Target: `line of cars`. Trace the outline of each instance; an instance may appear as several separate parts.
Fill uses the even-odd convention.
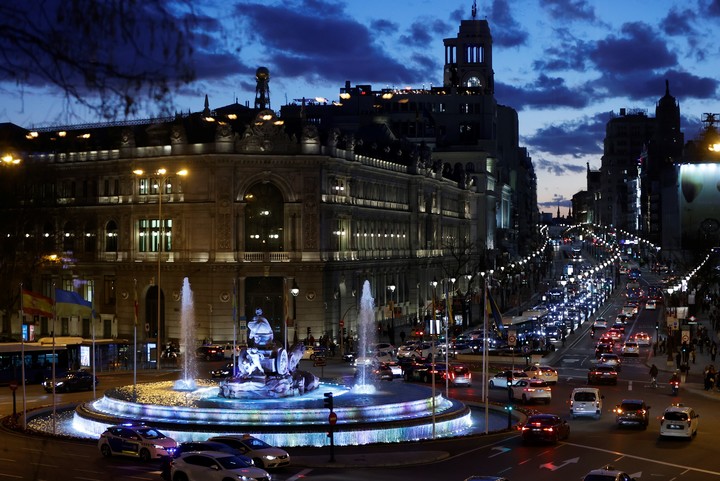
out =
[[[207,441],[193,441],[179,444],[155,428],[139,424],[109,426],[98,439],[98,447],[104,458],[117,455],[134,457],[146,461],[157,459],[163,459],[162,477],[168,481],[222,481],[230,479],[265,481],[271,481],[272,477],[267,470],[290,466],[290,456],[286,451],[269,445],[258,438],[248,435],[226,435],[210,437]]]

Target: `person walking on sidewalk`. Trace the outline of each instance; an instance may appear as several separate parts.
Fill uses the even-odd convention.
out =
[[[714,362],[716,358],[717,352],[717,343],[714,341],[713,341],[710,348],[710,352],[711,360]]]

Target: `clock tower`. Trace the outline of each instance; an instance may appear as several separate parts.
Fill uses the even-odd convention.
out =
[[[494,73],[492,67],[492,38],[487,20],[477,20],[477,7],[474,2],[472,10],[472,20],[462,20],[457,37],[444,39],[445,55],[444,80],[444,86],[456,89],[466,87],[474,88],[485,94],[494,95]]]

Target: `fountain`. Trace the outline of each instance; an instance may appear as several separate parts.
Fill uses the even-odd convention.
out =
[[[197,376],[195,353],[195,322],[194,303],[192,291],[190,287],[189,279],[185,276],[183,283],[181,294],[181,338],[180,342],[183,355],[183,370],[181,379],[175,382],[174,389],[180,391],[194,391],[197,387],[195,380]]]
[[[255,317],[248,325],[253,343],[238,357],[238,375],[219,384],[215,381],[189,378],[192,368],[188,364],[180,390],[173,389],[173,382],[157,382],[138,385],[135,392],[132,385],[107,390],[102,398],[78,406],[73,414],[72,429],[83,436],[96,438],[111,424],[142,422],[155,426],[178,441],[204,440],[215,434],[253,434],[272,444],[282,446],[322,446],[327,444],[328,410],[323,407],[323,395],[330,391],[334,397],[334,411],[337,416],[334,439],[336,446],[396,442],[454,436],[467,433],[473,428],[470,410],[461,402],[445,398],[438,392],[433,396],[429,387],[400,382],[384,382],[381,387],[372,387],[368,378],[360,378],[357,389],[339,382],[321,382],[312,374],[295,369],[302,354],[302,347],[294,347],[289,354],[279,347],[270,346],[272,335],[259,308]],[[363,286],[359,319],[360,349],[364,353],[374,340],[374,306],[368,281]],[[192,296],[186,279],[183,287],[184,318],[188,322],[192,320]],[[188,343],[189,326],[183,341]]]
[[[369,281],[365,281],[363,286],[358,317],[358,354],[363,360],[369,353],[370,347],[375,343],[377,335],[376,334],[374,314],[374,300],[371,294]],[[359,382],[354,386],[353,391],[358,393],[371,394],[375,391],[374,385],[370,383],[368,377],[371,366],[362,363],[357,366],[358,370],[358,374],[357,378]]]

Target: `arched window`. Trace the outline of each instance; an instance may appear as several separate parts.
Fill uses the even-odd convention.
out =
[[[278,252],[284,250],[283,242],[284,220],[284,205],[282,193],[272,183],[259,183],[249,189],[244,198],[247,205],[245,212],[245,250],[251,252]]]
[[[105,233],[105,252],[118,252],[118,240],[117,242],[118,234],[118,230],[116,222],[113,219],[106,224]]]

